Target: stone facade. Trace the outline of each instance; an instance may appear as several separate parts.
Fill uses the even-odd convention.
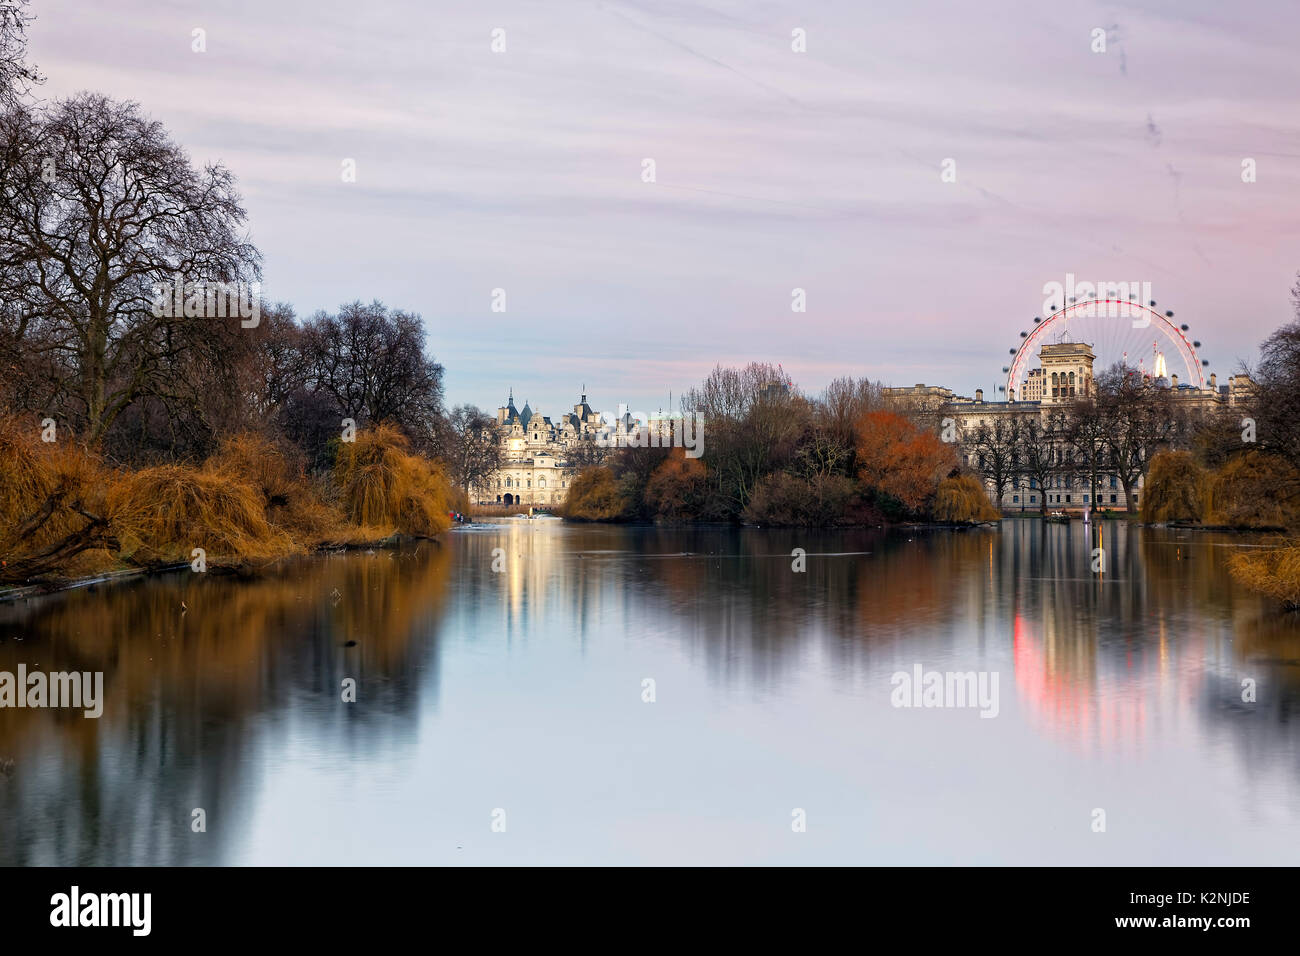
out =
[[[496,438],[501,447],[502,466],[485,484],[476,488],[473,496],[476,503],[541,508],[551,508],[562,503],[576,471],[569,463],[569,452],[580,443],[594,440],[601,423],[600,417],[590,406],[584,393],[571,413],[565,413],[556,421],[533,410],[526,401],[522,411],[516,408],[511,390],[507,403],[497,409]]]
[[[1036,416],[1044,424],[1051,413],[1077,399],[1093,394],[1093,350],[1085,343],[1044,344],[1040,352],[1040,367],[1028,372],[1021,400],[985,402],[982,390],[976,390],[974,398],[956,395],[949,388],[921,385],[884,388],[885,397],[931,414],[937,421],[951,418],[962,462],[979,471],[979,461],[971,446],[971,437],[982,427],[994,428],[999,416]],[[1014,479],[999,504],[1006,513],[1041,510],[1045,496],[1048,510],[1125,509],[1127,504],[1123,486],[1114,475],[1101,474],[1094,502],[1089,481],[1074,474],[1055,475],[1046,489],[1022,477]],[[1253,384],[1245,374],[1231,377],[1227,386],[1218,386],[1216,376],[1211,374],[1207,389],[1179,384],[1176,375],[1167,380],[1178,401],[1196,409],[1239,405],[1246,401]],[[1140,505],[1141,480],[1134,490],[1134,505]],[[991,482],[986,482],[992,500],[996,494]]]

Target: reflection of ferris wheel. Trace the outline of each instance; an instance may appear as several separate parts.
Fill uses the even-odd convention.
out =
[[[1197,355],[1201,342],[1188,339],[1189,325],[1175,325],[1172,311],[1157,312],[1154,300],[1148,305],[1121,299],[1090,299],[1073,303],[1043,319],[1036,316],[1033,331],[1022,331],[1020,347],[1010,349],[1013,362],[1002,370],[1009,376],[1001,390],[1020,398],[1029,371],[1036,366],[1039,350],[1043,345],[1070,342],[1087,343],[1095,354],[1094,371],[1098,375],[1119,362],[1145,375],[1158,378],[1178,377],[1179,383],[1205,388],[1204,368],[1210,364]]]

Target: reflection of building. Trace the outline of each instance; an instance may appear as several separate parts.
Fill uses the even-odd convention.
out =
[[[884,396],[940,418],[952,418],[964,463],[979,469],[979,452],[972,447],[972,438],[981,428],[1006,430],[1007,419],[1036,418],[1045,429],[1053,412],[1061,411],[1072,402],[1094,394],[1093,365],[1096,357],[1090,344],[1074,342],[1044,344],[1039,351],[1040,367],[1028,371],[1019,401],[1013,393],[1007,402],[985,402],[982,389],[976,390],[974,399],[956,395],[949,388],[923,385],[884,388]],[[1089,481],[1063,466],[1046,489],[1023,477],[1013,480],[1000,505],[1007,510],[1037,510],[1045,503],[1052,509],[1126,508],[1126,498],[1122,485],[1113,474],[1102,473],[1094,502]],[[1254,383],[1244,374],[1231,377],[1227,386],[1219,386],[1213,373],[1206,389],[1179,383],[1177,374],[1161,380],[1181,407],[1196,409],[1237,406],[1248,401]],[[1072,458],[1072,453],[1064,447],[1057,450],[1063,461]],[[1135,505],[1140,502],[1141,478],[1133,496]]]
[[[582,442],[593,440],[600,425],[600,416],[589,406],[585,393],[570,413],[563,414],[558,422],[533,410],[526,401],[522,411],[516,409],[511,391],[507,404],[497,409],[496,431],[501,450],[501,467],[487,482],[474,491],[478,503],[500,503],[508,505],[550,506],[562,503],[574,471],[569,465],[569,453]]]

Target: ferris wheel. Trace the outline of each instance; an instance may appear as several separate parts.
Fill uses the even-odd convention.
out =
[[[1011,363],[1001,370],[1008,375],[1006,384],[999,389],[1015,397],[1022,395],[1026,378],[1036,363],[1042,345],[1069,342],[1087,343],[1095,354],[1094,369],[1098,374],[1119,363],[1152,378],[1178,378],[1179,384],[1189,384],[1201,389],[1205,387],[1205,369],[1210,363],[1197,355],[1202,342],[1189,339],[1190,327],[1186,324],[1174,324],[1172,311],[1158,312],[1154,300],[1147,305],[1127,299],[1094,298],[1071,303],[1045,318],[1035,316],[1032,330],[1020,331],[1020,345],[1010,349]]]

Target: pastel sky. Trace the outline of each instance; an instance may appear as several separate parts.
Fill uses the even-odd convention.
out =
[[[48,76],[43,98],[89,88],[137,101],[201,162],[220,160],[237,173],[264,262],[267,296],[292,302],[302,315],[361,297],[423,314],[430,353],[445,364],[448,400],[496,407],[508,389],[549,415],[571,405],[583,382],[594,406],[656,410],[721,362],[780,361],[798,384],[815,392],[839,374],[991,390],[1018,335],[1043,308],[1042,285],[1065,277],[1151,281],[1155,298],[1189,324],[1221,379],[1292,315],[1289,292],[1300,264],[1300,3],[1155,0],[1122,3],[893,0],[838,2],[551,0],[367,0],[174,0],[35,0],[30,55]],[[793,288],[806,289],[807,313],[791,312]],[[1242,183],[1242,159],[1256,159],[1257,182]],[[491,312],[492,289],[506,289],[506,313]],[[956,160],[957,182],[940,181],[943,159]],[[356,159],[357,182],[342,183],[343,159]],[[1097,27],[1109,32],[1106,53],[1090,49]],[[206,30],[206,53],[191,51],[193,29]],[[642,159],[655,160],[657,182],[642,182]],[[806,53],[791,50],[794,29],[806,31]],[[490,50],[496,28],[505,30],[505,53]]]

